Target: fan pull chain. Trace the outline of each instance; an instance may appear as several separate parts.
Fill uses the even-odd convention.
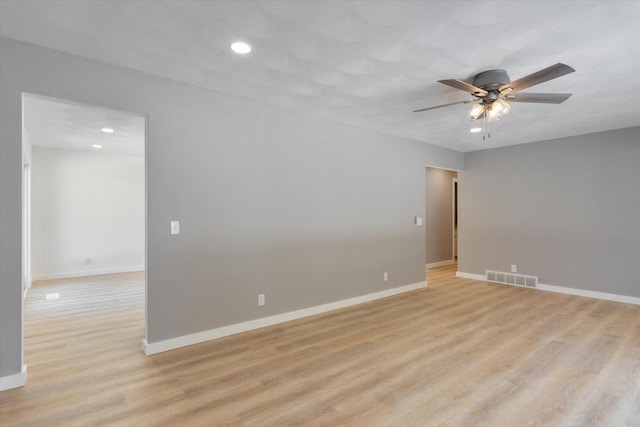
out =
[[[485,125],[484,124],[483,129],[486,129],[487,124],[486,111],[485,109],[484,119],[483,117]],[[483,141],[485,141],[486,137],[486,136],[483,132]]]
[[[483,134],[483,141],[484,141],[491,138],[491,122],[488,121],[487,116],[485,113],[484,118],[484,123],[485,121],[484,129],[488,129],[487,130],[486,134]]]

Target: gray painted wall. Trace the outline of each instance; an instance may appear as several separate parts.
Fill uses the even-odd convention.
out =
[[[635,127],[503,148],[467,153],[465,157],[465,170],[459,174],[459,222],[459,271],[480,274],[486,269],[509,271],[511,264],[516,264],[520,273],[535,275],[545,284],[640,297],[640,127]]]
[[[457,177],[457,172],[434,168],[426,167],[426,264],[444,261],[451,260],[453,256],[453,189],[452,185],[453,179]]]
[[[21,92],[26,92],[148,114],[147,178],[148,196],[148,339],[150,343],[204,330],[413,283],[424,281],[425,228],[413,226],[413,217],[425,215],[424,166],[428,164],[454,169],[463,169],[463,153],[289,112],[275,107],[3,38],[0,42],[0,229],[2,236],[0,247],[0,376],[21,371],[20,223],[21,173]],[[181,236],[169,235],[169,221],[181,220]],[[259,309],[255,300],[258,293],[266,293],[267,305]],[[389,271],[389,282],[382,282],[383,271]]]

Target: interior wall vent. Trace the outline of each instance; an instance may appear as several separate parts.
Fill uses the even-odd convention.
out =
[[[512,273],[494,271],[490,270],[486,270],[485,277],[486,281],[517,286],[532,288],[537,288],[538,281],[538,277],[536,276],[527,275]]]

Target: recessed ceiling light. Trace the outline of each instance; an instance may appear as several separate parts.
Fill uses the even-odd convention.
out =
[[[230,48],[233,52],[240,54],[247,54],[252,51],[251,50],[251,46],[248,44],[244,42],[238,41],[231,43]]]
[[[103,146],[98,144],[93,144],[92,147],[98,149],[104,148],[103,147]]]
[[[108,133],[114,133],[114,129],[106,127],[101,129],[103,131],[101,132]]]
[[[473,127],[475,128],[471,128],[470,131],[472,133],[477,133],[482,131],[482,128],[478,127]]]

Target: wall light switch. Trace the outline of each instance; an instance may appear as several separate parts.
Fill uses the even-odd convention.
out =
[[[179,235],[180,233],[180,226],[179,221],[171,221],[171,235]]]
[[[417,226],[422,226],[423,222],[423,219],[419,217],[414,217],[414,224]]]
[[[258,306],[264,306],[265,304],[265,294],[259,294],[258,297]]]

